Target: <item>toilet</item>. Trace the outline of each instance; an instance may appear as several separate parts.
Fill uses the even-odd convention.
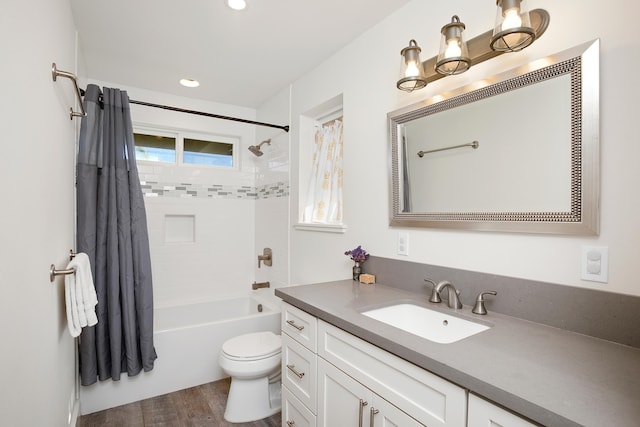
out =
[[[281,337],[269,331],[244,334],[230,339],[223,344],[219,359],[219,364],[223,371],[231,377],[231,384],[224,414],[225,420],[232,423],[250,422],[268,417],[280,411],[281,407]]]

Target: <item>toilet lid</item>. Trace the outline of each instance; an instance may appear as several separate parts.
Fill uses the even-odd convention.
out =
[[[281,337],[269,331],[264,332],[258,332],[241,335],[228,340],[223,344],[222,348],[224,353],[230,356],[238,358],[254,358],[270,356],[281,351]]]

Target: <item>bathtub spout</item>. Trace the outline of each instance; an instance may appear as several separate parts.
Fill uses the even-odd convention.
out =
[[[255,290],[261,288],[269,288],[270,286],[270,282],[262,282],[258,283],[254,281],[252,285],[252,289]]]

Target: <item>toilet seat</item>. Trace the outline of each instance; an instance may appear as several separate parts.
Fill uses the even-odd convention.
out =
[[[244,334],[228,340],[223,344],[222,349],[225,357],[232,360],[243,361],[253,361],[268,358],[281,353],[281,337],[269,331],[259,332]]]

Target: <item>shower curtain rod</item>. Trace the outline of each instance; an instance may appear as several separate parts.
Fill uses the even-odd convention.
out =
[[[134,104],[173,111],[221,119],[274,128],[281,129],[288,133],[290,129],[288,125],[279,125],[268,123],[244,119],[235,117],[220,115],[192,110],[146,102],[133,100],[129,99],[129,103]],[[82,117],[86,116],[82,100],[82,96],[85,94],[85,90],[78,87],[77,78],[75,74],[65,71],[59,70],[54,62],[51,70],[54,83],[58,77],[64,77],[72,80],[78,100],[81,112],[76,112],[70,107],[70,119],[77,117]],[[102,94],[99,99],[102,100]]]
[[[285,132],[289,132],[289,125],[279,125],[245,119],[229,116],[219,115],[211,113],[203,112],[176,107],[157,104],[141,101],[131,100],[130,98],[129,103],[156,108],[185,113],[221,119],[234,121],[268,127],[280,129],[284,130]]]
[[[129,99],[129,103],[139,105],[155,108],[158,108],[166,110],[215,118],[225,120],[235,121],[244,123],[280,129],[284,130],[285,132],[289,132],[289,125],[280,125],[269,123],[256,121],[234,117],[221,115],[182,108],[140,101]],[[81,89],[82,96],[86,92],[82,89]],[[100,99],[102,102],[102,95],[100,95]]]

